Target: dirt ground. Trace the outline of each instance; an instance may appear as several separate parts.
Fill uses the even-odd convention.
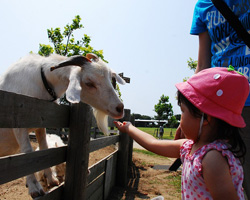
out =
[[[157,157],[148,155],[138,152],[133,152],[133,164],[130,169],[129,176],[129,182],[126,188],[115,187],[112,192],[111,197],[110,195],[109,200],[118,200],[122,199],[127,200],[134,200],[151,199],[158,196],[163,196],[165,200],[181,200],[180,182],[178,181],[175,183],[179,186],[174,186],[173,179],[180,179],[181,171],[173,172],[169,172],[171,171],[165,169],[159,170],[153,169],[158,166],[163,166],[163,168],[167,168],[167,166],[172,164],[174,160],[168,159],[169,158]]]
[[[157,157],[148,155],[138,152],[133,152],[133,164],[130,168],[129,173],[129,182],[127,187],[123,188],[115,187],[109,199],[112,200],[124,199],[129,200],[136,199],[150,199],[157,196],[162,195],[165,199],[174,200],[181,199],[180,195],[180,191],[172,184],[169,178],[177,177],[178,179],[180,176],[180,172],[170,172],[167,170],[157,170],[152,167],[159,165],[169,165],[174,161],[169,159],[161,157]],[[25,179],[24,177],[2,185],[0,185],[0,200],[29,200],[33,199],[28,195],[28,190],[25,186]],[[109,154],[114,151],[114,148],[111,146],[105,148],[101,150],[96,151],[90,154],[89,166],[90,166]]]

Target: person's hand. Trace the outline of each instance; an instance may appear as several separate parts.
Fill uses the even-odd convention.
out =
[[[122,123],[118,121],[114,121],[115,126],[120,130],[118,131],[124,132],[122,133],[127,133],[130,125],[132,124],[129,122],[124,121],[123,123]]]
[[[181,129],[180,125],[179,125],[176,131],[175,140],[181,139],[185,138],[185,136],[181,130]]]

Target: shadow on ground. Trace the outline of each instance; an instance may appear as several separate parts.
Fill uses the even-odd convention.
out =
[[[146,199],[150,199],[150,197],[146,194],[144,194],[138,191],[139,180],[140,178],[140,174],[139,170],[146,170],[142,167],[135,167],[137,166],[133,163],[132,162],[132,166],[129,167],[129,170],[128,175],[129,179],[127,187],[121,187],[115,186],[112,191],[111,194],[108,199],[111,200],[116,200],[120,199],[133,200],[137,197],[137,198]]]

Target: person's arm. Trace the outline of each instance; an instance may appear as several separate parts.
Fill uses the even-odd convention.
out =
[[[205,183],[211,195],[214,200],[220,200],[222,199],[233,200],[240,199],[238,198],[236,189],[234,187],[230,173],[229,165],[226,158],[222,156],[222,154],[216,150],[210,150],[205,156],[202,161],[202,165],[203,169],[202,172]]]
[[[116,126],[121,132],[126,133],[135,140],[135,141],[148,150],[162,156],[176,158],[180,157],[180,148],[185,140],[158,140],[151,135],[140,130],[133,126],[131,123],[127,122],[122,122],[124,123],[118,122],[114,122]]]
[[[208,31],[204,32],[199,34],[199,43],[198,60],[198,64],[195,73],[197,73],[202,70],[211,67],[211,41],[210,37],[208,33]]]

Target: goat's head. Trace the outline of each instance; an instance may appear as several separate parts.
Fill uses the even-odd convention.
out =
[[[73,56],[69,58],[55,66],[50,69],[52,70],[67,66],[80,66],[78,67],[73,67],[69,75],[69,83],[68,87],[66,91],[66,97],[69,102],[73,103],[77,103],[81,101],[90,105],[94,107],[98,112],[94,112],[98,115],[103,117],[107,115],[117,119],[123,117],[124,112],[123,108],[125,107],[117,95],[112,85],[111,80],[115,78],[117,82],[121,84],[125,84],[125,81],[118,75],[106,66],[106,64],[94,54],[87,54],[86,57],[82,56]]]

